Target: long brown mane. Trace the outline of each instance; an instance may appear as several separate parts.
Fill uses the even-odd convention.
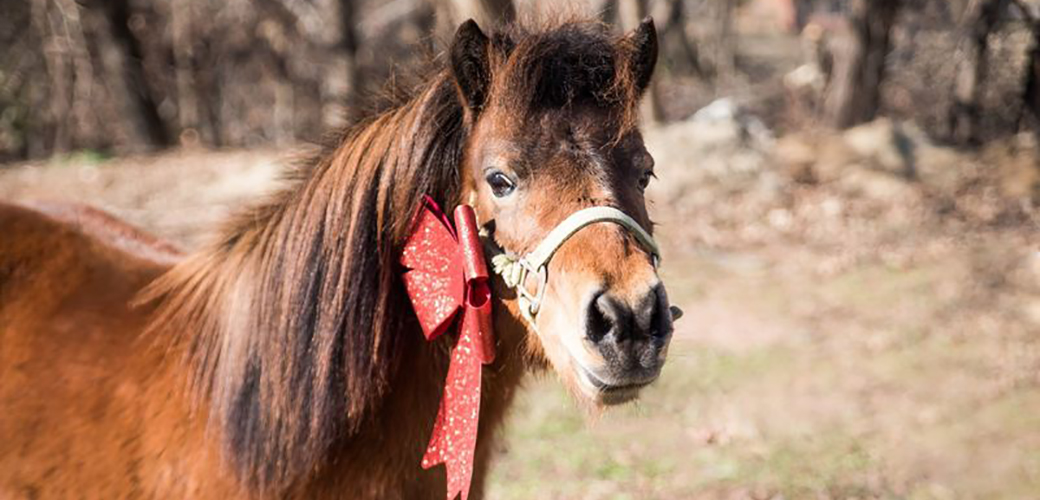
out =
[[[293,186],[227,225],[219,242],[171,270],[147,290],[142,300],[160,304],[149,332],[190,367],[190,386],[241,480],[258,490],[276,492],[318,467],[337,441],[353,435],[371,418],[392,388],[390,383],[408,343],[423,342],[403,294],[396,261],[421,195],[430,193],[441,206],[452,207],[460,201],[459,169],[473,116],[462,103],[454,78],[441,62],[436,64],[431,76],[387,110],[363,118],[343,132],[336,144],[297,172]],[[646,83],[634,81],[628,57],[605,27],[594,23],[571,22],[533,29],[514,27],[492,34],[491,96],[515,103],[518,114],[587,103],[614,110],[622,128],[633,125],[638,92]]]
[[[226,446],[242,477],[264,488],[282,484],[312,467],[337,437],[356,429],[386,391],[388,375],[401,350],[407,315],[393,261],[416,203],[422,193],[435,193],[442,203],[454,203],[458,189],[457,167],[466,135],[452,80],[442,72],[411,102],[347,130],[341,147],[302,171],[297,185],[231,223],[222,242],[176,268],[151,287],[148,295],[163,302],[153,328],[184,333],[175,340],[185,344],[197,394],[208,398],[212,423],[226,433]]]

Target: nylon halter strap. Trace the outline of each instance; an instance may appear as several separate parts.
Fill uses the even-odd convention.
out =
[[[610,222],[620,225],[634,235],[641,247],[651,254],[655,269],[660,262],[660,250],[653,238],[633,218],[616,208],[604,206],[598,206],[580,210],[572,214],[550,231],[544,240],[531,252],[523,256],[499,251],[491,259],[494,272],[502,277],[507,286],[516,290],[521,313],[532,329],[536,329],[535,318],[542,304],[548,277],[547,266],[558,249],[570,238],[588,225],[603,222]],[[538,281],[534,292],[529,291],[526,285],[528,277],[535,275]]]

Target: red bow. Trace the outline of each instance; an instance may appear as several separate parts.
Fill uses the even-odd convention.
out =
[[[460,310],[462,314],[459,339],[453,349],[443,396],[428,447],[422,461],[424,470],[444,462],[447,472],[447,499],[453,500],[460,492],[463,500],[467,498],[471,481],[478,426],[481,386],[481,365],[491,363],[494,358],[488,276],[474,211],[469,205],[459,205],[454,212],[455,227],[432,199],[426,196],[402,253],[401,262],[407,269],[403,276],[405,286],[427,340],[434,340],[453,324]]]

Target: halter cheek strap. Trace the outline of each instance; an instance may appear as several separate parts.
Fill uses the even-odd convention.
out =
[[[616,208],[604,206],[598,206],[581,210],[572,214],[554,228],[534,250],[523,256],[495,250],[491,259],[494,272],[502,277],[507,286],[516,290],[521,313],[532,329],[536,329],[535,317],[540,309],[545,291],[548,277],[547,266],[558,249],[570,238],[582,229],[592,224],[603,222],[611,222],[622,226],[632,234],[643,249],[651,254],[655,268],[660,264],[660,254],[658,246],[651,236],[632,218]],[[529,276],[534,276],[538,279],[533,293],[526,286]]]

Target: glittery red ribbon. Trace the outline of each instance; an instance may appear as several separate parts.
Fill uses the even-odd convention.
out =
[[[453,349],[443,396],[427,450],[422,459],[422,468],[427,469],[444,462],[447,472],[447,498],[451,500],[461,493],[462,500],[467,499],[472,476],[479,417],[481,385],[481,365],[491,363],[494,355],[488,276],[474,211],[469,205],[459,205],[454,212],[455,227],[434,201],[427,196],[417,216],[412,233],[405,245],[401,260],[406,270],[402,278],[427,340],[433,340],[447,330],[462,312],[458,341]]]

